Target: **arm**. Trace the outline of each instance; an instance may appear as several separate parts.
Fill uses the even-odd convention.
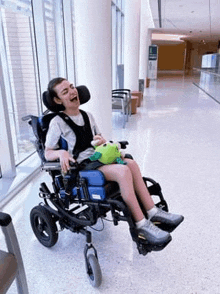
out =
[[[94,146],[98,146],[105,143],[106,141],[102,136],[100,131],[93,116],[90,112],[87,112],[87,113],[89,117],[92,130],[93,135],[93,139],[92,144]]]
[[[48,131],[46,136],[45,149],[45,159],[48,161],[52,161],[59,160],[60,162],[61,168],[64,173],[66,173],[70,168],[69,162],[71,162],[69,161],[76,162],[75,161],[72,157],[69,152],[63,149],[58,150],[59,146],[57,142],[58,142],[63,132],[65,132],[61,126],[61,125],[63,121],[60,122],[59,117],[56,117],[51,120]]]
[[[64,150],[57,150],[51,149],[46,147],[45,152],[45,156],[46,160],[50,161],[54,161],[58,159],[59,159],[62,171],[65,173],[67,173],[70,168],[70,161],[74,163],[75,162],[74,158],[70,155],[68,151]]]

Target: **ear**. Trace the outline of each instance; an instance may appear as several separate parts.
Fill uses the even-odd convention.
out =
[[[54,97],[54,99],[55,103],[60,104],[62,104],[61,98],[60,100],[58,97]]]

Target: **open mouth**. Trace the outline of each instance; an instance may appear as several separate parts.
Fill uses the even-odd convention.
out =
[[[70,100],[71,102],[76,101],[77,101],[77,96],[76,96],[71,99]]]

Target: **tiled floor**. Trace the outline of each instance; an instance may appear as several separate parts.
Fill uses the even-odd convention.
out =
[[[101,232],[93,232],[93,242],[97,250],[103,277],[103,282],[99,289],[92,288],[87,280],[84,263],[83,251],[85,240],[83,236],[73,234],[69,231],[60,232],[58,243],[51,249],[44,248],[36,239],[31,230],[29,222],[29,213],[32,207],[38,204],[38,189],[40,182],[44,181],[50,184],[50,178],[43,173],[26,187],[4,210],[10,213],[13,217],[20,244],[26,270],[29,287],[31,294],[60,294],[103,293],[110,294],[114,293],[161,294],[216,294],[220,292],[219,270],[220,266],[219,231],[220,216],[219,212],[220,202],[219,180],[220,176],[220,105],[192,83],[193,79],[189,77],[185,78],[179,75],[161,77],[156,81],[151,81],[150,88],[145,89],[145,95],[142,107],[138,108],[138,113],[131,117],[125,129],[119,129],[115,126],[120,123],[120,116],[114,117],[113,129],[114,139],[119,140],[125,139],[129,141],[128,152],[132,154],[140,165],[143,175],[152,177],[161,184],[165,198],[168,202],[170,211],[183,214],[186,219],[176,231],[172,233],[173,240],[163,251],[151,253],[145,256],[139,255],[135,245],[130,238],[127,223],[121,223],[116,228],[110,222],[105,222],[105,229]],[[8,294],[17,293],[14,284]]]

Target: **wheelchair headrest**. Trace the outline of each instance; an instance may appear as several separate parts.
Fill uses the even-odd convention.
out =
[[[57,104],[54,101],[48,94],[48,91],[45,91],[42,96],[44,105],[50,110],[50,111],[55,112],[63,111],[64,109],[63,105]],[[90,93],[87,87],[82,85],[83,86],[77,86],[76,88],[78,92],[80,103],[81,104],[83,104],[89,101],[90,97]]]

